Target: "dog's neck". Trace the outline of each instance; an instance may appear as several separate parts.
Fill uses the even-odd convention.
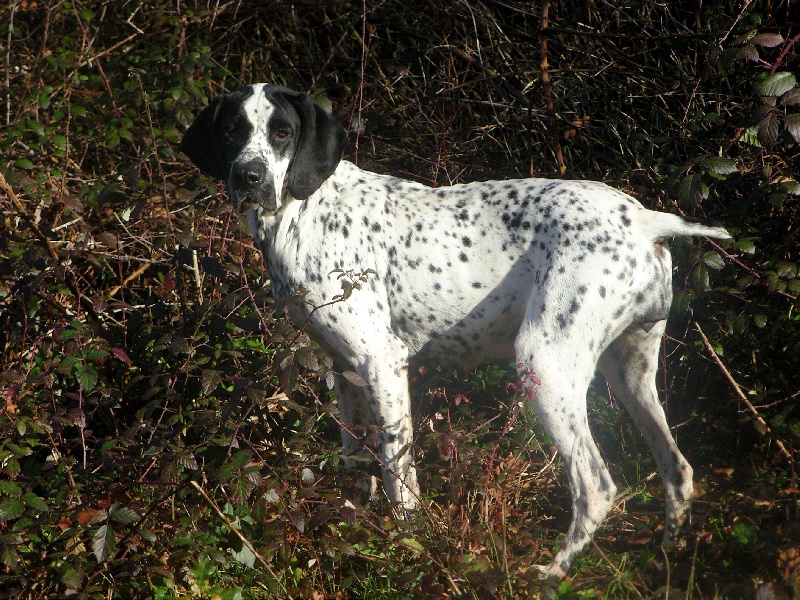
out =
[[[257,247],[263,254],[264,263],[271,279],[273,295],[282,300],[300,289],[300,282],[305,281],[305,274],[293,272],[307,263],[305,258],[309,251],[315,251],[310,245],[314,243],[304,232],[313,231],[313,220],[317,215],[319,203],[324,199],[336,197],[346,183],[359,169],[347,161],[342,161],[333,174],[310,196],[304,200],[284,196],[280,210],[274,213],[266,211],[260,205],[255,205],[246,212],[248,226]]]

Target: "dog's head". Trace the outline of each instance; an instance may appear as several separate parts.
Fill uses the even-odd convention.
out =
[[[244,210],[256,203],[269,212],[277,212],[286,197],[306,200],[331,175],[340,161],[346,138],[345,129],[308,96],[279,86],[255,83],[218,97],[196,118],[183,137],[180,148],[204,174],[226,181],[233,206],[238,210]]]

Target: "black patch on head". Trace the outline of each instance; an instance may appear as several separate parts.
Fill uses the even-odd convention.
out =
[[[278,86],[266,86],[263,91],[277,106],[283,103],[291,106],[299,123],[299,132],[297,136],[295,153],[289,167],[286,184],[288,192],[297,199],[306,199],[319,188],[322,183],[333,173],[340,161],[346,140],[346,133],[343,127],[319,105],[313,102],[307,94],[297,92]],[[291,122],[292,116],[287,115]]]
[[[227,179],[229,165],[236,157],[249,138],[253,127],[242,111],[242,103],[254,93],[252,87],[247,86],[230,93],[218,96],[199,114],[184,135],[180,143],[180,148],[203,173],[216,179],[223,180]]]

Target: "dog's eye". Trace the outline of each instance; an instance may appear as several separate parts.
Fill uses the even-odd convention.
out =
[[[288,137],[290,133],[289,130],[285,129],[278,129],[273,133],[274,138],[278,140],[282,140]]]

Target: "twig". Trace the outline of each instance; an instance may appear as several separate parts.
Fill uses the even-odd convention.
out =
[[[774,74],[777,69],[781,64],[783,60],[794,45],[800,38],[800,32],[787,42],[787,43],[781,52],[770,70],[770,74]]]
[[[687,585],[686,589],[685,600],[690,600],[693,596],[693,588],[695,579],[697,559],[698,552],[700,539],[700,535],[697,535],[695,541],[695,546],[691,562],[691,568]]]
[[[592,536],[590,539],[595,550],[610,567],[618,579],[622,580],[626,579],[624,575],[608,556],[599,546]],[[639,599],[644,600],[644,597],[635,586],[631,585],[630,587]]]
[[[542,31],[540,43],[541,61],[540,65],[543,94],[550,119],[551,131],[553,142],[555,156],[560,177],[566,173],[566,167],[563,156],[558,132],[557,121],[554,107],[547,54],[548,39],[544,32],[548,29],[548,14],[550,5],[550,1],[546,0],[542,8],[541,25],[541,31]]]
[[[133,273],[124,279],[122,283],[118,285],[113,288],[108,292],[107,297],[109,299],[113,298],[121,289],[131,281],[135,279],[141,275],[153,264],[149,262],[142,265]]]
[[[61,261],[57,251],[48,238],[41,230],[33,219],[28,213],[21,201],[12,188],[5,179],[2,173],[0,173],[0,190],[6,194],[21,217],[27,222],[31,229],[47,250],[51,258],[57,262]]]
[[[666,579],[664,590],[664,596],[665,600],[668,600],[670,596],[671,578],[671,572],[669,560],[669,557],[666,550],[662,544],[660,548],[665,561]]]
[[[694,324],[702,339],[709,353],[730,383],[739,398],[747,407],[754,417],[759,426],[763,429],[763,433],[771,438],[775,443],[783,455],[793,464],[794,460],[792,455],[786,448],[782,441],[773,434],[772,430],[763,418],[758,411],[748,399],[729,371],[722,362],[718,356],[698,323],[696,321]]]
[[[709,38],[711,34],[701,33],[675,33],[677,34],[654,35],[635,35],[625,34],[624,39],[628,41],[663,41],[689,39],[698,39]],[[542,34],[548,34],[553,33],[605,39],[611,39],[618,40],[623,35],[619,33],[607,33],[601,32],[558,27],[547,27],[542,29]]]
[[[61,263],[61,258],[58,252],[49,239],[40,229],[34,219],[30,216],[22,202],[13,189],[7,182],[1,172],[0,175],[0,190],[7,195],[16,210],[19,214],[29,225],[35,235],[45,247],[51,258],[57,263]],[[68,271],[64,277],[64,281],[74,296],[88,313],[99,322],[100,318],[90,298],[82,294],[72,271]]]
[[[745,0],[744,6],[725,35],[719,40],[718,45],[721,47],[724,42],[725,42],[741,19],[747,10],[749,6],[753,0]]]
[[[270,565],[257,551],[253,545],[241,532],[234,524],[221,510],[216,503],[196,481],[189,482],[197,489],[206,501],[215,511],[218,515],[225,523],[229,530],[237,536],[242,542],[264,566],[269,574],[274,578],[276,583],[281,590],[284,596],[288,596],[288,591]]]
[[[18,6],[17,3],[11,3],[8,30],[6,52],[6,67],[5,74],[6,96],[6,112],[5,123],[6,127],[10,126],[12,109],[11,108],[12,103],[11,98],[10,76],[11,66],[11,48],[13,39],[14,19]]]

